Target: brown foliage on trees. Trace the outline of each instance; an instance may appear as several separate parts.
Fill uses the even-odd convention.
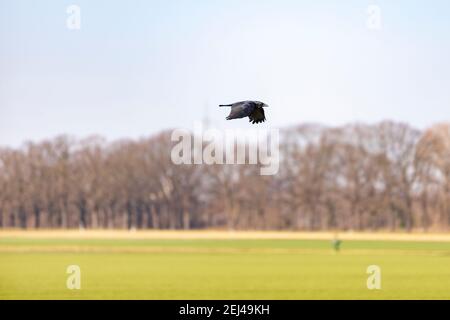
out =
[[[108,143],[98,136],[79,141],[63,136],[38,143],[27,143],[21,149],[0,148],[0,228],[133,228],[176,229],[210,228],[247,229],[352,230],[400,229],[409,231],[413,229],[447,229],[450,225],[450,124],[439,124],[423,132],[402,123],[384,122],[374,125],[357,124],[333,128],[309,124],[283,130],[280,145],[281,160],[279,174],[272,176],[260,176],[258,165],[174,165],[169,157],[172,147],[169,131],[138,141],[127,140]]]

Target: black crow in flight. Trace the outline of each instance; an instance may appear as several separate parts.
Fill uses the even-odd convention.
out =
[[[234,103],[223,105],[218,105],[221,107],[231,107],[231,111],[229,115],[226,119],[229,120],[242,118],[249,117],[249,121],[253,124],[263,122],[266,120],[263,108],[269,106],[264,103],[259,101],[242,101]]]

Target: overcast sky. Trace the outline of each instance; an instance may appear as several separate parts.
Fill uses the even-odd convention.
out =
[[[248,120],[224,121],[228,111],[217,104],[257,98],[271,105],[266,114],[268,120],[262,127],[275,128],[306,122],[319,122],[332,125],[356,121],[373,122],[385,119],[404,121],[421,128],[450,119],[450,1],[400,0],[377,1],[221,0],[118,1],[0,0],[0,145],[17,146],[27,139],[37,141],[65,133],[79,138],[98,133],[108,139],[145,137],[166,128],[192,128],[194,123],[208,117],[212,125],[222,128],[249,127]],[[81,8],[81,30],[71,30],[66,27],[67,7],[73,3]],[[377,29],[367,27],[369,5],[377,5],[381,10],[381,26]]]

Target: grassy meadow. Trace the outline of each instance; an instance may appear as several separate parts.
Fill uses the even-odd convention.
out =
[[[340,235],[343,240],[339,253],[334,251],[331,244],[332,234],[271,233],[183,232],[103,232],[0,231],[0,299],[450,299],[450,238],[446,234],[441,237],[401,235],[397,237],[378,235]],[[69,290],[66,286],[67,277],[66,270],[68,265],[78,265],[81,269],[81,290]],[[381,290],[368,290],[366,284],[368,276],[366,270],[369,265],[378,265],[381,269]]]

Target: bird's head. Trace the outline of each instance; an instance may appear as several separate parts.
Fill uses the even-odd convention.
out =
[[[262,102],[258,101],[256,103],[258,107],[263,107],[261,108],[270,107],[268,105]]]

